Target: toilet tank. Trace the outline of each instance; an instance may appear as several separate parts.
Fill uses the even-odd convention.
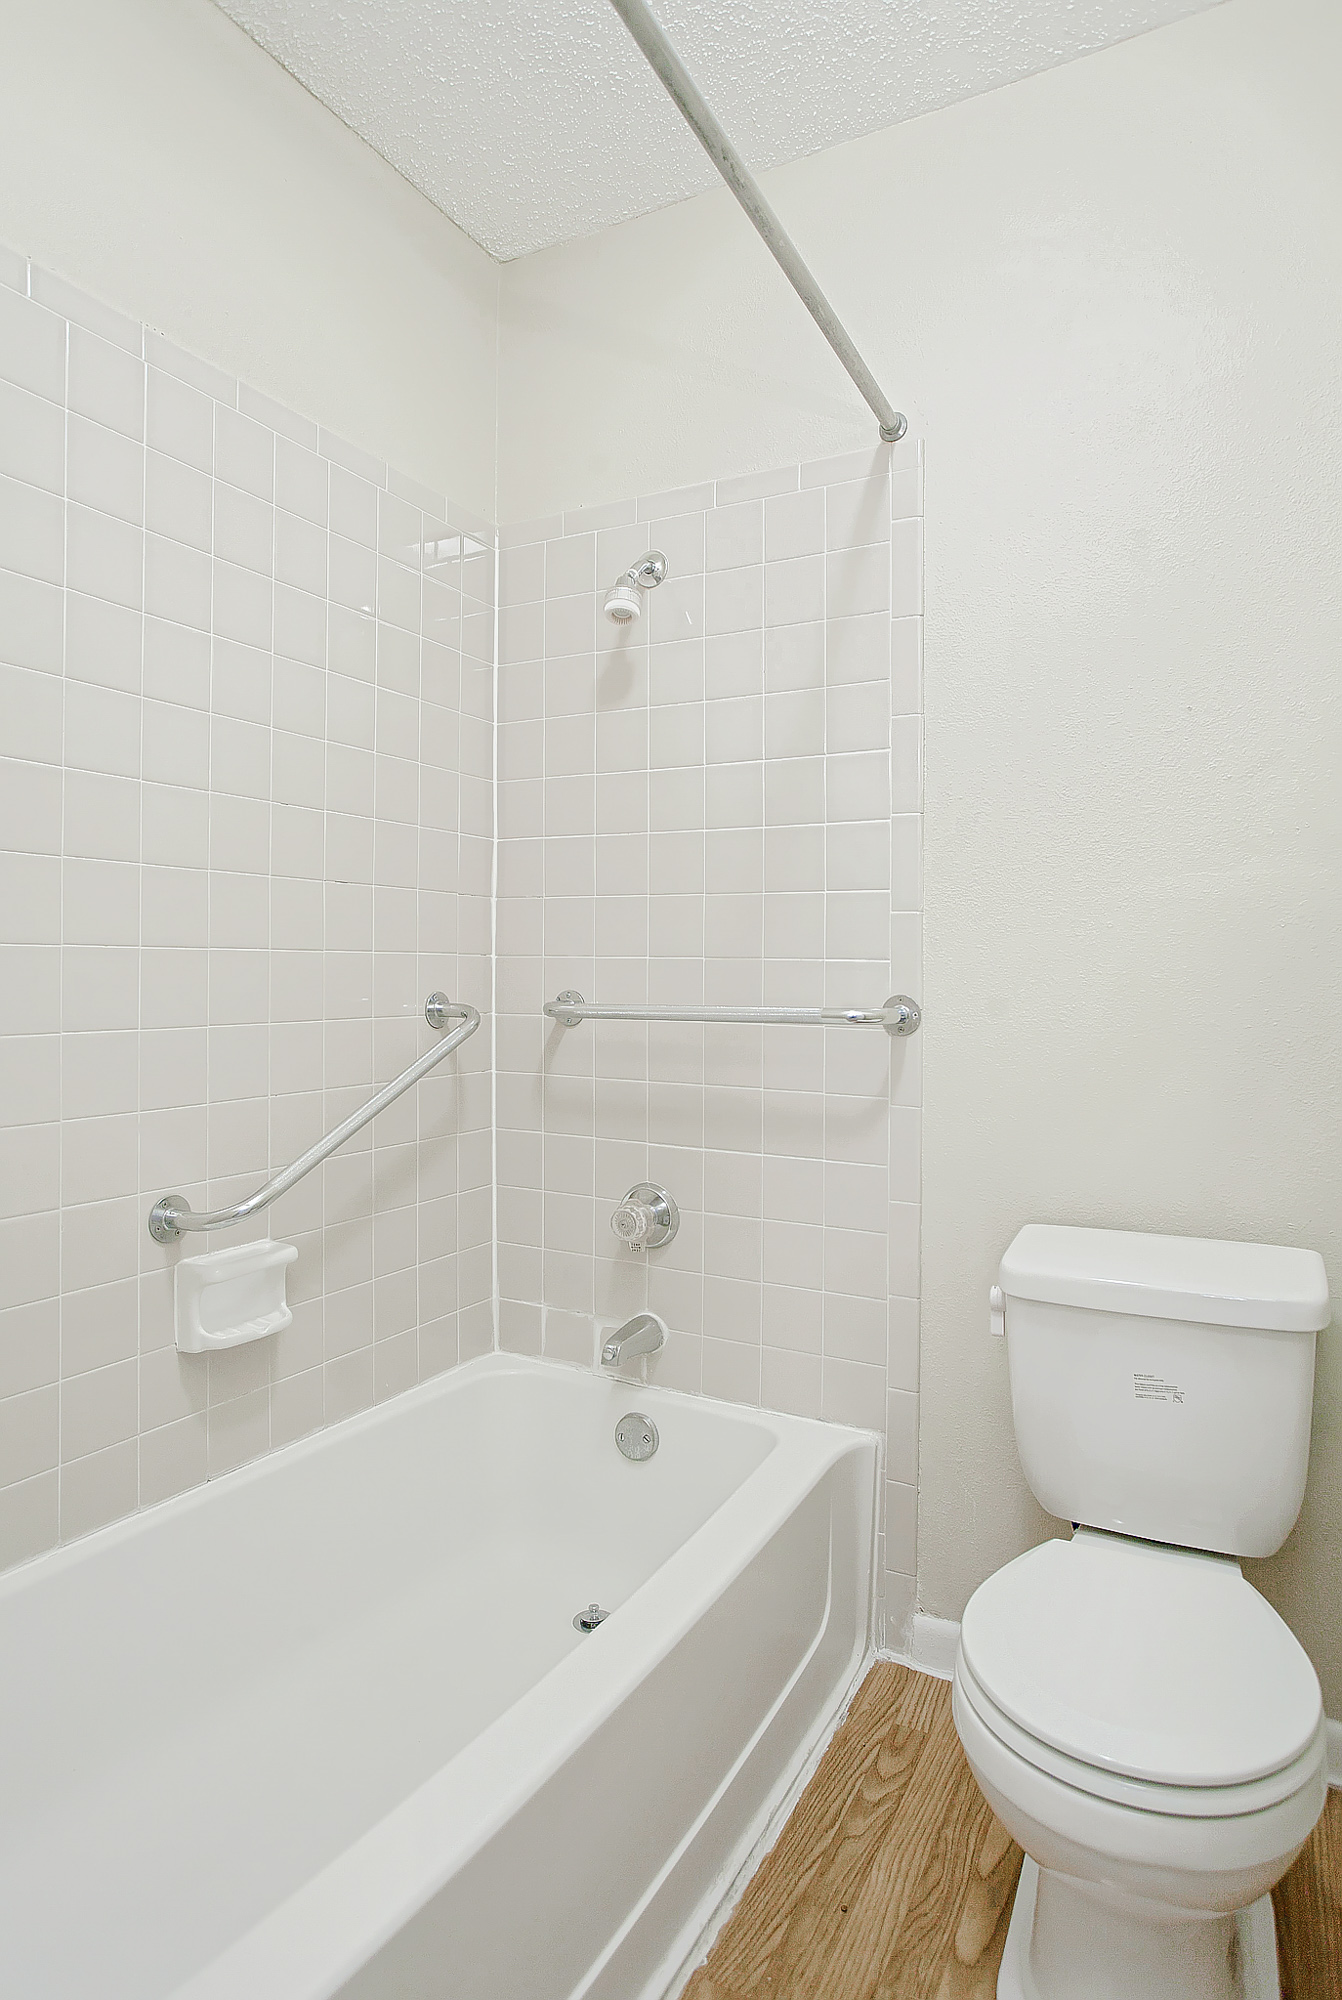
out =
[[[1326,1273],[1318,1253],[1266,1245],[1034,1224],[1021,1229],[1003,1258],[1000,1271],[1016,1442],[1026,1479],[1043,1508],[1061,1518],[1154,1541],[1240,1556],[1263,1557],[1278,1549],[1298,1517],[1307,1472],[1316,1334],[1330,1319]]]

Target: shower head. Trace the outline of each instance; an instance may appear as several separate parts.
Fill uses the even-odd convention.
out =
[[[629,623],[637,620],[641,614],[641,605],[637,588],[626,578],[622,577],[611,589],[605,600],[604,609],[607,616],[617,624]]]
[[[641,614],[640,592],[654,588],[664,580],[668,568],[666,556],[658,550],[651,550],[621,575],[607,594],[603,607],[607,616],[616,624],[628,624],[638,619]]]

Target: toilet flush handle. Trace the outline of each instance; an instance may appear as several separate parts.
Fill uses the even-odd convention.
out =
[[[1005,1319],[1005,1296],[1001,1287],[994,1284],[990,1289],[989,1297],[990,1311],[990,1333],[996,1337],[1004,1337],[1006,1332]]]

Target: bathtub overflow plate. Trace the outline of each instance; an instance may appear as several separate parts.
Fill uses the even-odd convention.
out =
[[[627,1414],[618,1423],[615,1430],[615,1441],[620,1452],[631,1461],[642,1461],[651,1457],[658,1449],[659,1435],[656,1425],[645,1415],[636,1412]]]

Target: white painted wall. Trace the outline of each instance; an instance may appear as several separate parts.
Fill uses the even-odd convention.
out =
[[[1342,135],[1335,104],[1342,21],[1332,0],[1229,0],[1227,5],[1089,59],[771,174],[770,190],[885,382],[927,438],[927,944],[922,1594],[927,1611],[955,1616],[978,1578],[1046,1528],[1021,1484],[1012,1451],[1002,1354],[984,1336],[983,1294],[1003,1244],[1027,1216],[1257,1235],[1320,1246],[1342,1287],[1342,1192],[1335,1048],[1340,613],[1337,587]],[[39,9],[0,0],[0,240],[461,501],[492,515],[496,268],[204,0],[57,0]],[[870,420],[727,197],[717,193],[503,271],[501,518],[842,452],[870,440]],[[1324,1339],[1313,1479],[1302,1524],[1283,1555],[1256,1573],[1315,1652],[1335,1714],[1342,1702],[1335,1554],[1342,1531],[1342,1366]]]
[[[1342,851],[1342,629],[1337,562],[1342,354],[1342,123],[1335,114],[1342,17],[1332,0],[1229,0],[1229,4],[1062,69],[770,174],[768,189],[889,390],[926,434],[926,951],[921,1595],[926,1611],[956,1617],[979,1578],[1047,1530],[1014,1460],[1003,1350],[986,1336],[986,1293],[998,1255],[1027,1218],[1253,1236],[1320,1247],[1342,1292],[1342,1161],[1336,1035],[1338,856]],[[501,519],[823,454],[869,438],[871,424],[727,196],[713,195],[507,267],[502,278]],[[1341,1709],[1342,1365],[1332,1334],[1321,1340],[1314,1467],[1302,1522],[1281,1557],[1252,1571],[1314,1653],[1333,1714]]]
[[[493,519],[496,265],[207,0],[0,0],[0,239],[77,285],[489,519]]]

